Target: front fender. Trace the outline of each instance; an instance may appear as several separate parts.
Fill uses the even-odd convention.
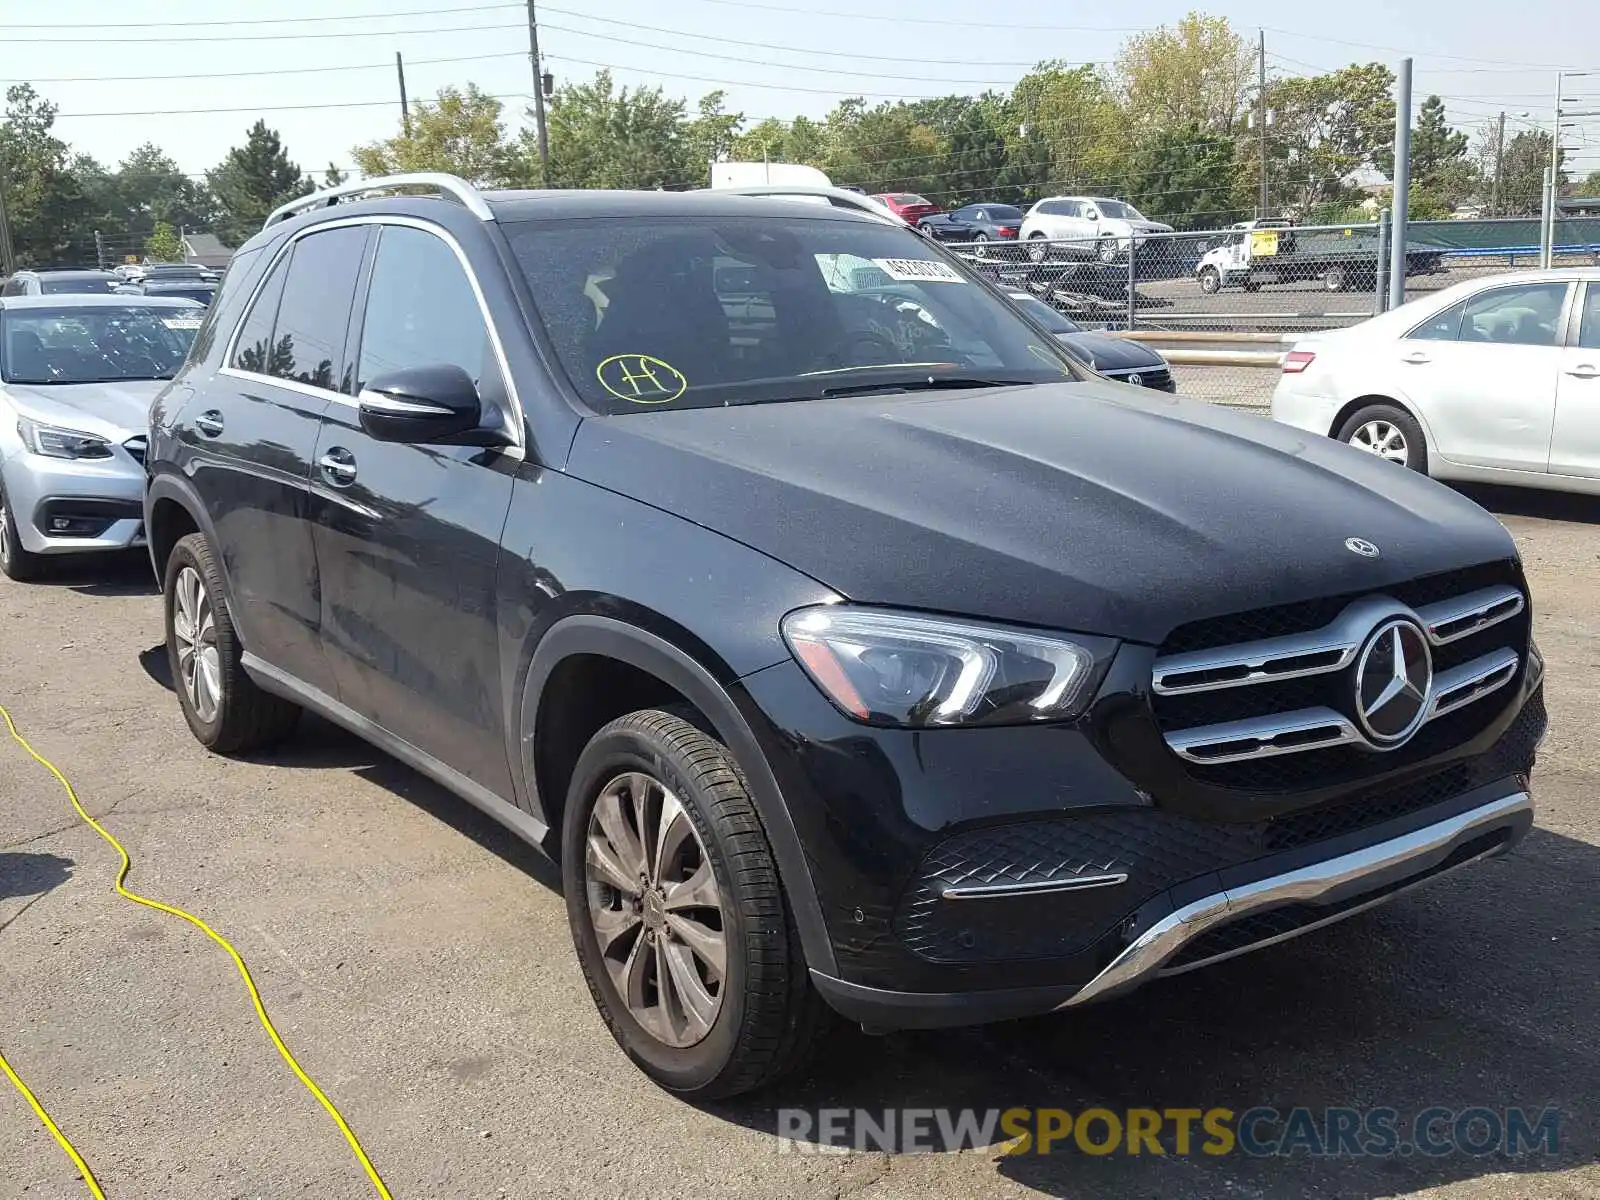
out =
[[[728,690],[706,667],[670,641],[630,624],[608,617],[585,613],[564,617],[549,628],[535,648],[523,690],[519,728],[522,773],[534,817],[548,825],[547,807],[538,795],[533,760],[534,737],[546,683],[563,660],[575,655],[597,655],[619,660],[657,677],[687,698],[710,722],[717,735],[733,753],[745,775],[752,800],[770,842],[810,968],[835,974],[836,964],[810,869],[795,825],[775,777],[749,723]]]

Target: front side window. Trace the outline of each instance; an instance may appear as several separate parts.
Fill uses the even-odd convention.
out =
[[[453,365],[461,367],[483,389],[486,375],[498,377],[487,329],[469,279],[450,246],[438,236],[409,226],[382,226],[366,306],[357,371],[357,390],[379,376],[414,366]]]
[[[0,339],[0,378],[11,383],[38,385],[88,383],[171,378],[182,364],[200,323],[197,314],[180,308],[85,306],[11,309],[3,313],[3,335]]]
[[[1065,355],[960,266],[914,233],[875,221],[772,216],[724,218],[594,219],[513,224],[506,229],[557,357],[582,400],[601,413],[638,413],[660,406],[695,407],[824,399],[856,392],[1057,381],[1075,377]]]

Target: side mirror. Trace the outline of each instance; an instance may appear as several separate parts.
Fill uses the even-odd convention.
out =
[[[359,422],[364,432],[381,441],[409,443],[471,445],[498,444],[505,440],[480,428],[484,408],[475,383],[462,367],[451,364],[415,366],[369,380],[358,397]]]
[[[1085,213],[1086,218],[1090,220],[1097,221],[1100,219],[1100,215],[1097,209],[1089,208]]]

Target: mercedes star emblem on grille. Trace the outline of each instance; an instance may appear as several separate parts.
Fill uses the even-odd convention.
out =
[[[1358,659],[1355,674],[1356,713],[1366,733],[1377,744],[1393,748],[1410,738],[1426,720],[1433,675],[1432,657],[1425,631],[1408,617],[1394,617],[1380,624],[1370,635]]]
[[[1368,558],[1376,558],[1380,556],[1380,549],[1373,542],[1357,537],[1350,537],[1345,540],[1345,547],[1352,552]]]

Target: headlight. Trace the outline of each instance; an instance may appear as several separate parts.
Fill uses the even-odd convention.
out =
[[[90,434],[42,424],[26,418],[19,418],[17,425],[18,435],[30,451],[45,456],[66,459],[102,459],[111,457],[110,444],[106,439]]]
[[[809,676],[839,709],[855,719],[872,724],[917,727],[1012,724],[1068,719],[1080,713],[1114,644],[1108,639],[1071,640],[1001,627],[883,610],[825,606],[791,612],[780,625],[787,645]]]

